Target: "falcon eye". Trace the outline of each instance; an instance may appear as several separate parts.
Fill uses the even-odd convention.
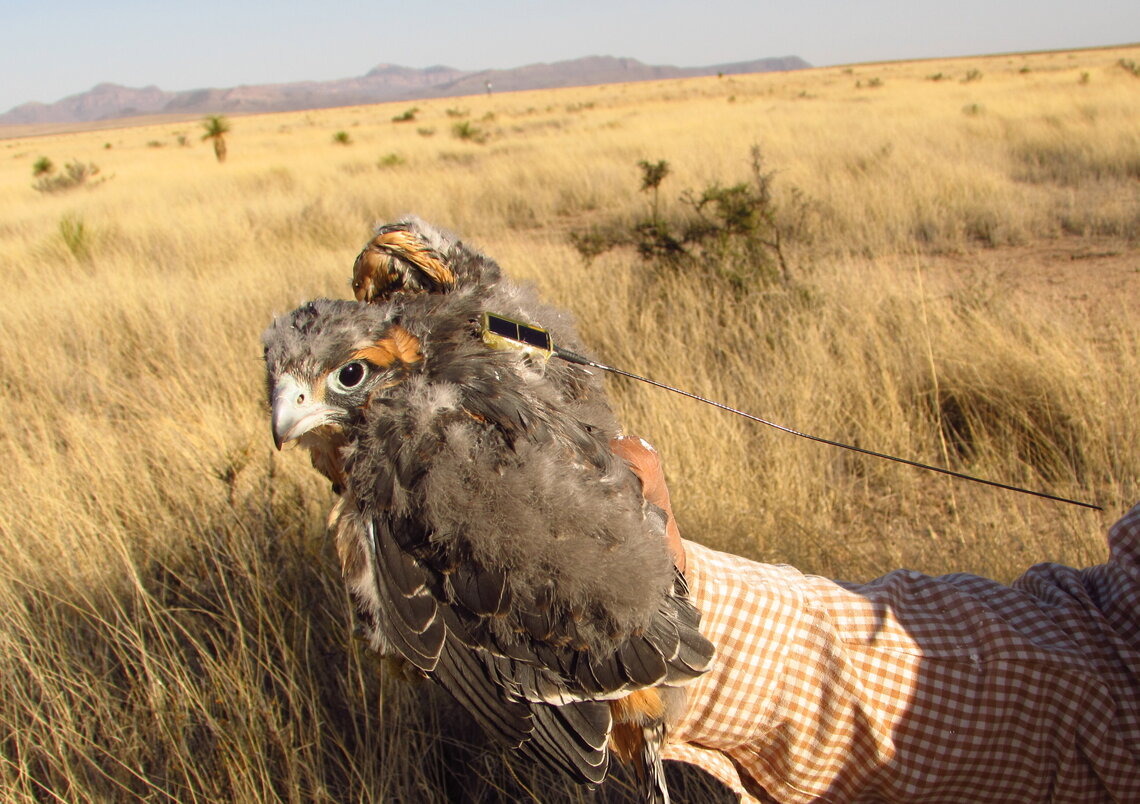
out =
[[[335,376],[336,384],[343,389],[350,389],[359,385],[365,376],[366,372],[365,366],[360,361],[354,361],[345,365],[339,369]]]

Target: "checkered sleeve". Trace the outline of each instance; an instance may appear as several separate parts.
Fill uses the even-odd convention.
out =
[[[744,802],[916,802],[1140,802],[1140,509],[1138,505],[1111,530],[1109,562],[1083,571],[1043,563],[1009,586],[969,575],[930,577],[902,569],[860,586],[804,575],[789,567],[759,564],[686,541],[690,587],[703,616],[702,629],[719,650],[714,668],[689,688],[687,713],[673,729],[666,757],[699,765],[738,793]]]

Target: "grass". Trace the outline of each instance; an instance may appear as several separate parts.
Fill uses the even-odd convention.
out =
[[[272,451],[257,336],[272,316],[316,295],[347,296],[350,267],[373,222],[411,211],[462,233],[554,302],[574,310],[592,350],[609,362],[825,437],[1101,503],[1101,514],[1015,496],[812,444],[645,386],[615,381],[610,387],[624,423],[662,449],[683,533],[713,546],[858,581],[903,565],[929,572],[972,571],[1007,580],[1038,559],[1084,565],[1104,558],[1103,531],[1140,493],[1134,427],[1140,416],[1136,276],[1108,269],[1136,256],[1139,233],[1135,77],[1118,63],[1140,57],[1131,49],[878,65],[463,98],[489,141],[437,140],[391,122],[400,104],[233,118],[225,166],[204,146],[150,149],[172,124],[0,139],[0,254],[7,302],[0,310],[0,461],[8,474],[0,494],[0,777],[8,801],[450,801],[461,791],[482,800],[585,800],[587,796],[479,746],[444,700],[395,680],[353,641],[349,608],[322,525],[331,497],[300,453]],[[681,213],[683,191],[748,182],[751,146],[761,146],[778,208],[804,210],[788,252],[791,281],[728,294],[715,272],[650,270],[635,254],[616,250],[584,264],[569,235],[644,215],[637,162],[669,162],[656,202],[664,219]],[[110,181],[47,194],[32,188],[37,163],[89,164],[95,157]],[[357,171],[327,137],[358,122],[351,138],[360,153],[400,155]],[[452,131],[454,99],[421,103],[416,126]],[[699,775],[677,775],[678,800],[710,800]],[[620,775],[601,800],[629,800]]]

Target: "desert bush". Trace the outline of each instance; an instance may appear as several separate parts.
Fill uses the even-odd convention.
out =
[[[39,180],[33,184],[33,188],[39,192],[46,193],[56,193],[70,190],[85,185],[99,183],[91,180],[100,174],[100,168],[93,163],[84,163],[74,160],[65,164],[63,173],[54,175],[49,169],[46,173],[35,174],[40,176]]]
[[[452,128],[452,133],[454,137],[461,140],[473,142],[481,144],[486,142],[487,136],[485,131],[467,120],[463,120],[454,124]]]
[[[344,145],[348,145],[352,144],[352,139],[348,132],[342,130],[334,133],[332,137],[333,144]]]
[[[418,107],[411,107],[400,114],[392,117],[392,122],[397,123],[414,121],[419,110]]]
[[[651,194],[648,215],[636,218],[630,223],[614,222],[571,234],[571,242],[587,262],[617,247],[631,247],[645,264],[657,271],[668,270],[700,279],[725,281],[734,291],[741,292],[757,285],[790,284],[792,279],[785,241],[791,236],[804,233],[792,218],[803,213],[806,202],[794,192],[793,213],[780,209],[773,197],[774,172],[766,170],[760,147],[753,146],[750,159],[751,181],[724,186],[715,181],[698,193],[688,189],[679,196],[680,207],[673,216],[661,215],[659,187],[670,172],[669,162],[640,160],[641,192]]]

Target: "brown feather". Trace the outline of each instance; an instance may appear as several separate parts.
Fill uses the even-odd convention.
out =
[[[382,232],[372,239],[358,257],[354,265],[353,289],[357,300],[369,302],[384,297],[393,291],[401,289],[408,281],[406,274],[407,269],[397,265],[399,261],[409,263],[420,271],[422,277],[415,277],[416,289],[437,292],[448,290],[456,284],[456,276],[422,240],[404,228]]]
[[[614,725],[610,735],[610,748],[622,762],[631,763],[635,757],[639,756],[644,743],[643,724],[660,720],[664,717],[665,705],[658,688],[647,688],[635,691],[624,697],[609,702]]]
[[[380,368],[387,368],[398,362],[408,365],[418,362],[423,358],[419,340],[400,325],[394,325],[385,333],[386,337],[380,339],[369,345],[355,351],[351,356],[354,359],[366,360]]]
[[[343,429],[338,426],[326,425],[310,431],[297,440],[300,446],[309,450],[311,462],[314,468],[331,481],[334,489],[338,493],[343,490],[346,480],[343,462],[340,451],[348,444]],[[323,392],[323,384],[318,388]]]

